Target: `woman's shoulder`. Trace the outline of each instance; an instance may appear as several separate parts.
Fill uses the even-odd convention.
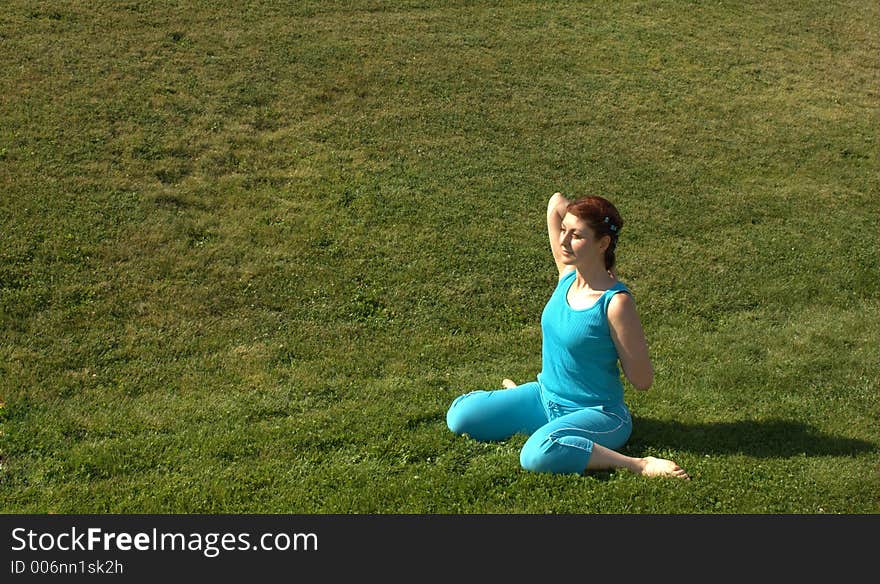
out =
[[[566,266],[561,272],[560,270],[556,286],[558,288],[564,283],[566,283],[576,276],[576,268],[573,266]]]
[[[606,313],[610,316],[613,314],[621,314],[628,311],[635,310],[635,302],[633,298],[631,290],[622,282],[618,280],[615,284],[608,288],[605,293],[605,305]]]
[[[576,266],[565,266],[559,273],[559,279],[560,281],[567,278],[573,277],[576,273]]]
[[[623,282],[619,280],[615,280],[614,284],[607,289],[606,291],[610,296],[614,296],[621,292],[631,295],[632,293],[628,286]]]

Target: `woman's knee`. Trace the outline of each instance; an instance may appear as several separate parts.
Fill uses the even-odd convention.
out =
[[[566,440],[556,440],[552,435],[542,436],[532,435],[523,447],[520,453],[520,464],[524,470],[541,473],[568,474],[578,474],[585,471],[592,449],[592,442],[572,444],[565,444]]]
[[[520,450],[520,465],[524,470],[534,472],[552,472],[548,469],[547,458],[540,449],[534,447],[527,441],[526,445]]]
[[[447,427],[455,434],[463,434],[470,433],[476,424],[476,409],[468,404],[468,398],[479,392],[472,392],[459,396],[453,401],[448,410],[446,416]]]
[[[520,451],[520,465],[526,471],[542,473],[552,473],[556,472],[554,463],[556,457],[552,456],[545,447],[544,440],[539,441],[529,439]]]

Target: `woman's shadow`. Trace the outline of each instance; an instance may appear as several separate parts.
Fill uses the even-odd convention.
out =
[[[742,420],[730,422],[704,423],[686,423],[633,416],[633,432],[628,443],[629,448],[639,451],[650,445],[662,445],[674,450],[701,454],[742,454],[759,458],[805,456],[846,456],[876,450],[878,446],[868,441],[825,434],[803,422],[779,419],[759,420]]]

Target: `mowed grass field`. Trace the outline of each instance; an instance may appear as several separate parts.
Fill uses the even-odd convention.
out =
[[[0,8],[0,386],[0,510],[11,513],[878,513],[880,316],[878,157],[880,9],[876,1],[318,2],[6,1]],[[618,274],[634,291],[655,367],[655,384],[644,394],[625,386],[635,426],[626,454],[672,457],[693,476],[692,482],[648,479],[623,471],[576,476],[538,475],[518,468],[523,436],[485,445],[448,432],[445,411],[459,393],[533,379],[541,369],[539,315],[556,281],[545,226],[546,201],[555,192],[606,195],[626,220],[618,250]]]

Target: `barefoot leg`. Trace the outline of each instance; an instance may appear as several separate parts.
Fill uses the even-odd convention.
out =
[[[606,448],[594,443],[592,452],[586,470],[593,470],[619,468],[625,468],[635,473],[650,477],[657,476],[668,476],[686,479],[690,478],[684,470],[671,460],[661,459],[653,457],[637,458],[624,455],[616,451]]]
[[[518,385],[511,380],[507,378],[505,378],[502,382],[502,387],[506,389],[510,389],[517,386]]]
[[[684,470],[673,461],[665,459],[661,459],[649,456],[644,458],[645,464],[641,473],[646,476],[669,476],[689,480],[690,478]]]

